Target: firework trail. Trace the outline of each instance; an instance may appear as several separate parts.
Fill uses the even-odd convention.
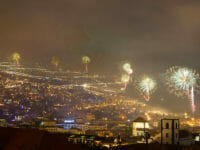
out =
[[[130,76],[126,74],[123,74],[121,78],[121,82],[124,83],[124,88],[125,90],[130,79]]]

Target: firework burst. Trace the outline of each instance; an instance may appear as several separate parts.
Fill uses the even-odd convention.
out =
[[[83,56],[82,59],[82,63],[85,64],[85,72],[88,73],[88,65],[91,61],[89,57],[87,56]]]
[[[150,96],[154,90],[156,85],[155,81],[152,79],[148,77],[144,77],[140,82],[139,84],[140,92],[141,90],[146,100],[149,101],[150,100]]]
[[[177,88],[183,90],[187,90],[189,89],[196,84],[196,81],[195,72],[193,72],[193,71],[186,68],[179,68],[178,70],[173,73],[172,74],[171,79],[174,84],[175,88]]]
[[[16,52],[12,54],[12,60],[15,62],[16,66],[19,66],[19,61],[21,58],[20,54]]]
[[[129,72],[130,68],[131,70],[131,65],[129,63],[125,63],[124,65],[123,63],[123,70],[127,72]]]
[[[167,72],[168,76],[167,79],[168,79],[167,83],[169,87],[171,92],[175,93],[177,96],[181,96],[185,95],[190,99],[191,103],[191,107],[193,114],[195,111],[195,103],[194,94],[194,90],[197,85],[196,82],[197,82],[198,74],[194,71],[185,67],[171,67]]]
[[[132,78],[133,70],[131,67],[131,64],[127,63],[125,63],[125,65],[124,63],[122,67],[125,72],[129,75],[130,81],[131,82],[132,82]]]

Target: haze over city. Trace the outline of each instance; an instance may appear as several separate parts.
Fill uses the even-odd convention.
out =
[[[153,2],[144,0],[140,1],[122,1],[118,0],[100,1],[84,1],[60,0],[57,2],[49,0],[44,2],[38,1],[28,1],[22,0],[13,2],[9,0],[7,1],[1,1],[1,12],[0,16],[1,20],[0,29],[1,33],[0,48],[1,60],[7,60],[10,54],[17,51],[22,55],[23,64],[29,65],[40,61],[43,66],[49,66],[49,62],[52,56],[58,56],[61,60],[61,64],[67,69],[80,70],[81,66],[80,59],[83,55],[89,55],[92,60],[90,67],[91,73],[112,74],[120,74],[120,66],[123,61],[128,61],[133,65],[134,71],[138,75],[149,74],[160,80],[158,76],[171,66],[186,66],[199,71],[199,26],[200,2],[196,0],[187,1],[185,0],[182,1],[176,0],[172,2],[168,0],[162,1],[157,1]],[[168,109],[173,106],[168,103],[160,103],[160,99],[163,97],[168,102],[177,97],[170,97],[163,91],[161,97],[155,96],[154,104],[164,105]],[[180,104],[187,106],[184,99]],[[186,107],[182,107],[180,111],[186,109]],[[176,107],[171,110],[177,110]],[[130,91],[134,91],[133,87]]]
[[[128,124],[138,117],[143,117],[153,124],[152,120],[160,121],[165,115],[180,119],[183,125],[199,126],[200,108],[200,82],[199,78],[200,68],[199,58],[200,54],[200,0],[194,0],[157,0],[153,1],[145,0],[102,0],[98,1],[90,0],[61,0],[55,1],[51,0],[41,1],[20,0],[16,1],[2,0],[0,4],[0,97],[0,119],[5,119],[9,126],[13,126],[13,122],[19,122],[31,124],[29,119],[36,119],[40,118],[54,121],[57,128],[61,124],[81,118],[83,123],[90,129],[88,123],[97,125],[104,124],[108,130],[115,134],[109,125],[113,123],[120,124]],[[64,129],[69,130],[64,124]],[[87,130],[81,126],[81,130]]]

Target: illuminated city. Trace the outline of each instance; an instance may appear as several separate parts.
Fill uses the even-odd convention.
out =
[[[189,2],[176,0],[172,2],[166,0],[162,3],[158,1],[153,2],[145,1],[104,1],[80,1],[64,0],[41,2],[37,0],[29,3],[24,0],[20,2],[0,2],[1,31],[0,52],[0,149],[11,150],[75,149],[79,150],[126,150],[133,149],[166,150],[170,149],[185,150],[200,149],[200,74],[199,25],[200,3],[193,0]]]

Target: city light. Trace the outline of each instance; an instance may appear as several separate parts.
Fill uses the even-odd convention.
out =
[[[1,31],[0,48],[0,149],[54,150],[65,149],[80,150],[84,149],[93,150],[113,149],[120,150],[133,149],[141,150],[145,149],[162,150],[174,149],[181,150],[187,150],[200,149],[200,58],[200,0],[145,1],[127,0],[85,0],[32,1],[22,0],[1,0],[0,5]]]

